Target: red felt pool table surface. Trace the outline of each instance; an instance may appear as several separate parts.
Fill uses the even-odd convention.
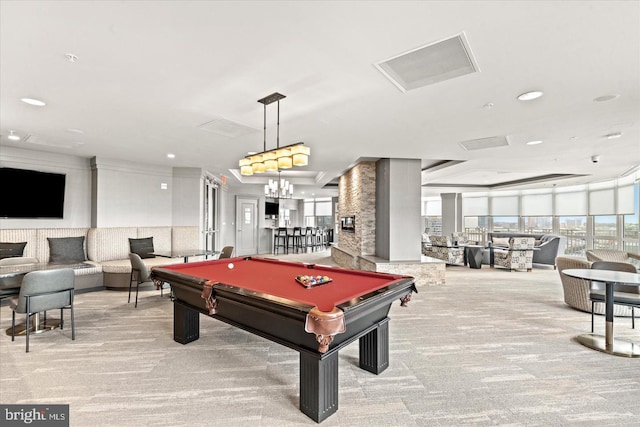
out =
[[[164,266],[163,269],[208,280],[214,283],[221,283],[252,291],[264,293],[317,307],[321,311],[331,311],[335,306],[390,285],[406,276],[352,270],[316,265],[309,269],[307,264],[289,262],[273,259],[250,257],[244,258],[243,257]],[[311,288],[306,288],[294,279],[299,275],[327,276],[333,281]],[[233,268],[228,267],[233,263]]]

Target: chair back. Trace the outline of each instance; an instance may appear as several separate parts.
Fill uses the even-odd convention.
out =
[[[225,246],[222,250],[220,254],[219,259],[223,259],[230,258],[232,254],[234,247],[235,246]]]
[[[452,239],[448,236],[442,236],[431,235],[429,238],[431,242],[432,246],[452,247],[453,246],[451,240]]]
[[[150,280],[150,275],[147,267],[144,263],[139,255],[134,253],[129,253],[129,256],[133,273],[136,275],[136,279],[139,283],[143,283]]]
[[[286,237],[288,232],[286,227],[279,227],[277,232],[277,236]]]
[[[72,304],[75,276],[72,268],[65,268],[64,269],[42,270],[27,273],[23,279],[15,311],[19,313],[27,313],[27,295],[29,298],[29,312],[33,313],[65,307]]]
[[[627,263],[629,259],[627,252],[618,250],[604,249],[591,249],[586,251],[586,258],[590,261],[594,262],[599,261],[610,261],[614,262]]]
[[[607,261],[596,261],[591,264],[591,269],[617,271],[624,272],[637,273],[636,267],[632,264],[623,262]],[[638,294],[640,293],[640,286],[628,285],[620,284],[616,284],[614,288],[616,292],[622,292]]]
[[[510,237],[510,247],[512,251],[521,250],[533,250],[535,242],[535,239],[532,237]]]
[[[302,231],[301,227],[294,227],[293,230],[293,236],[300,237],[302,236]]]

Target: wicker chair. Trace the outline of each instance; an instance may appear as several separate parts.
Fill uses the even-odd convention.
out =
[[[591,313],[591,302],[589,296],[590,292],[591,282],[586,280],[574,278],[561,274],[564,269],[590,269],[592,262],[582,258],[562,256],[556,258],[557,269],[559,273],[563,289],[564,298],[564,302],[571,307],[584,312]],[[631,317],[631,310],[628,306],[614,305],[614,316]],[[604,304],[600,302],[596,302],[594,306],[594,313],[602,315],[606,312]]]
[[[593,262],[598,261],[605,261],[618,262],[629,263],[632,258],[640,261],[640,254],[618,250],[600,249],[592,249],[586,251],[586,257],[588,260]]]

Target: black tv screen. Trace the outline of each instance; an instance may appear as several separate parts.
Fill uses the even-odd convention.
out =
[[[278,215],[279,213],[279,204],[274,202],[267,202],[269,201],[265,202],[265,215]]]
[[[0,199],[0,218],[52,218],[59,219],[63,218],[64,209],[65,187],[66,175],[62,174],[1,167],[0,172],[0,181],[2,189]]]

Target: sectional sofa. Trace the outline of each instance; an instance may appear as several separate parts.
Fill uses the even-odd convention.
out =
[[[36,258],[41,262],[49,262],[51,254],[48,238],[84,237],[84,249],[87,262],[91,267],[74,270],[76,277],[76,290],[128,288],[131,269],[129,258],[130,247],[129,238],[135,239],[153,237],[154,251],[166,251],[199,248],[200,235],[198,226],[164,227],[121,227],[85,228],[0,229],[0,242],[27,242],[22,256]],[[177,259],[157,257],[142,260],[148,267],[183,262],[182,257]]]

